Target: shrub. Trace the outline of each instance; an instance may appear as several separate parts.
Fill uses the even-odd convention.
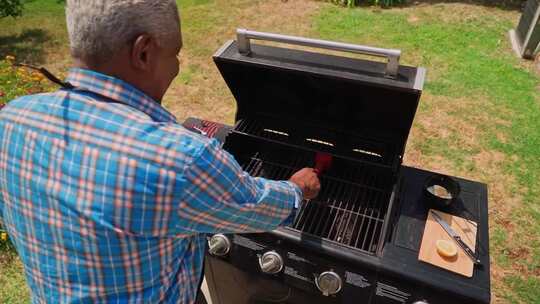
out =
[[[9,101],[24,95],[34,94],[43,92],[52,91],[55,87],[49,80],[45,79],[41,73],[24,68],[14,66],[15,57],[7,55],[5,59],[0,60],[0,109]]]
[[[23,4],[21,0],[0,0],[0,18],[11,16],[13,17],[17,17],[21,15],[22,13]]]

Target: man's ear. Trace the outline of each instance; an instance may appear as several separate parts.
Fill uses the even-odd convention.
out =
[[[131,61],[133,66],[137,69],[146,71],[150,69],[152,62],[153,58],[153,54],[156,50],[156,43],[155,39],[151,36],[147,34],[140,34],[136,39],[133,45],[131,52]]]

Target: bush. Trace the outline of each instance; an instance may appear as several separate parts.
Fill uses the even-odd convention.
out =
[[[9,101],[24,95],[40,93],[54,90],[56,87],[40,73],[36,71],[32,71],[28,69],[14,66],[15,57],[7,55],[5,59],[0,60],[0,109]]]
[[[22,13],[23,4],[21,0],[0,0],[0,18],[9,17],[7,16],[15,17],[20,16]]]

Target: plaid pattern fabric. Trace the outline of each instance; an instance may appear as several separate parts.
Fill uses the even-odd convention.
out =
[[[207,233],[239,233],[273,230],[294,216],[293,206],[301,200],[301,191],[291,183],[254,178],[245,173],[231,155],[221,149],[218,142],[189,131],[177,123],[174,117],[150,98],[123,81],[87,70],[73,69],[67,80],[79,89],[23,97],[11,102],[0,111],[0,216],[22,259],[34,303],[194,303],[201,274]]]

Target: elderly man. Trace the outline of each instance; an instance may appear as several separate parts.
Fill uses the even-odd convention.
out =
[[[182,45],[177,7],[174,0],[68,0],[66,10],[71,49],[75,64],[62,88],[58,92],[23,97],[9,103],[0,113],[0,214],[22,260],[34,303],[77,303],[84,302],[141,303],[194,303],[202,273],[206,233],[257,232],[271,230],[291,220],[295,207],[303,198],[314,198],[321,187],[313,169],[303,168],[287,181],[271,181],[246,174],[231,155],[221,149],[219,143],[186,130],[159,103],[179,69],[178,56]]]

